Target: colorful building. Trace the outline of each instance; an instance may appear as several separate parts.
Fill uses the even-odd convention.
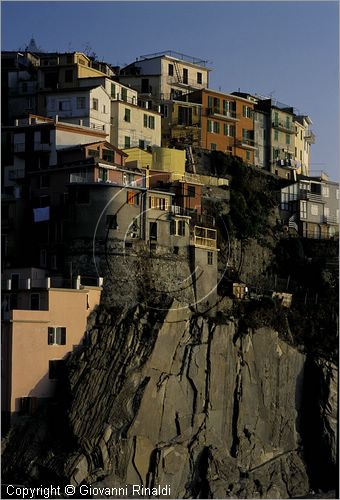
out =
[[[94,286],[82,286],[80,276],[68,281],[48,278],[44,270],[32,268],[28,269],[7,269],[3,275],[2,329],[2,412],[4,428],[21,416],[32,414],[48,398],[53,397],[58,379],[62,378],[64,364],[68,354],[86,341],[86,331],[87,317],[99,302],[101,293],[101,280]]]

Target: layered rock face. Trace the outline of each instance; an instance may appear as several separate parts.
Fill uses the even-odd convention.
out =
[[[278,338],[278,334],[270,328],[261,328],[242,336],[238,335],[236,320],[221,324],[191,313],[186,306],[174,301],[171,306],[165,303],[168,309],[159,310],[136,308],[120,315],[102,306],[90,317],[88,337],[89,345],[81,351],[73,353],[68,363],[69,405],[67,413],[67,425],[70,437],[65,437],[65,443],[46,443],[46,437],[52,430],[39,424],[39,437],[32,432],[29,444],[27,429],[22,431],[26,443],[22,442],[19,430],[10,437],[5,454],[8,460],[3,471],[6,480],[52,482],[129,488],[139,484],[147,487],[170,486],[171,498],[286,498],[306,495],[309,490],[308,476],[301,455],[300,423],[305,356]]]

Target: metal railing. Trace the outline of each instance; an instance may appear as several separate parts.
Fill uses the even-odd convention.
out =
[[[228,111],[218,108],[206,108],[206,112],[207,116],[214,115],[225,118],[225,119],[229,118],[234,120],[239,119],[240,115],[238,114],[234,111]]]
[[[91,183],[95,182],[94,175],[92,172],[84,175],[74,174],[70,174],[69,181],[71,183]]]
[[[277,129],[280,130],[284,131],[288,133],[295,133],[295,126],[292,124],[288,124],[284,122],[277,121],[273,121],[272,123],[272,127]]]

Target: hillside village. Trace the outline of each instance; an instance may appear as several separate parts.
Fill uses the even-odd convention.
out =
[[[83,342],[88,316],[100,302],[102,290],[118,305],[142,302],[150,289],[160,298],[165,294],[186,303],[196,311],[214,315],[222,298],[244,300],[268,291],[286,307],[291,306],[293,277],[272,276],[274,283],[263,286],[251,279],[251,264],[241,274],[242,240],[257,238],[265,227],[256,224],[265,216],[272,216],[277,231],[284,240],[334,240],[338,239],[339,185],[322,172],[312,177],[310,167],[314,136],[310,117],[272,98],[238,91],[225,93],[209,88],[209,69],[205,60],[170,51],[141,56],[125,67],[116,67],[81,52],[59,53],[36,52],[31,44],[24,52],[2,52],[2,287],[3,351],[2,408],[6,427],[22,416],[33,414],[40,404],[51,396],[62,373],[65,356]],[[240,216],[243,202],[232,189],[243,176],[265,189],[253,202],[253,215]],[[233,236],[241,242],[238,259],[231,252]],[[309,300],[303,290],[305,303]]]

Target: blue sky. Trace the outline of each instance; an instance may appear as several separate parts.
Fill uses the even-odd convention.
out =
[[[25,48],[33,34],[38,45],[46,51],[84,51],[89,47],[101,59],[116,65],[126,65],[140,55],[167,50],[173,50],[208,60],[211,68],[210,88],[228,92],[239,90],[268,95],[299,110],[312,118],[316,141],[312,148],[312,171],[326,170],[334,181],[338,178],[339,156],[339,90],[338,29],[339,23],[338,2],[317,1],[211,2],[17,2],[3,1],[1,5],[2,15],[2,50],[16,50]]]

